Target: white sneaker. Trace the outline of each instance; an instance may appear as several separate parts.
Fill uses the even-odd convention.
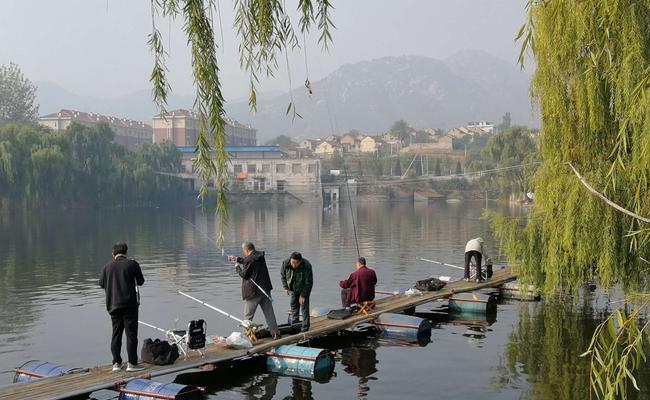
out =
[[[117,372],[122,370],[122,364],[120,363],[114,363],[112,367],[112,372]]]
[[[145,368],[144,366],[137,364],[135,364],[127,363],[127,366],[126,371],[129,372],[135,372],[144,370]]]

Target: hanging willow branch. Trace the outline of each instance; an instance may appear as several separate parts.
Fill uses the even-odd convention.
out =
[[[194,107],[199,119],[199,133],[197,137],[195,167],[197,176],[203,183],[199,193],[202,200],[208,192],[208,183],[213,182],[217,192],[216,211],[220,218],[219,245],[223,239],[223,230],[227,224],[227,203],[226,196],[228,179],[225,125],[224,97],[222,93],[217,57],[213,15],[220,15],[216,0],[151,0],[153,27],[148,42],[155,59],[150,80],[153,86],[153,98],[163,115],[171,88],[166,77],[166,57],[161,36],[155,25],[155,17],[158,12],[165,17],[182,19],[192,58],[192,73],[194,77],[196,92]],[[257,106],[257,87],[260,75],[272,76],[278,65],[277,60],[280,53],[296,49],[299,45],[293,24],[282,1],[278,0],[233,0],[235,11],[234,29],[238,32],[240,41],[239,48],[241,65],[250,75],[249,105],[253,111]],[[312,25],[316,25],[319,32],[319,41],[325,50],[331,42],[331,31],[334,27],[329,16],[331,8],[330,0],[299,0],[297,7],[300,16],[298,24],[302,33],[308,32]]]
[[[650,219],[641,216],[626,209],[619,205],[615,203],[599,192],[592,187],[584,178],[574,167],[570,162],[567,163],[581,182],[587,189],[590,192],[605,202],[612,207],[625,214],[631,217],[650,224]]]
[[[591,361],[591,373],[590,380],[593,394],[599,399],[611,400],[627,398],[629,381],[636,391],[640,390],[634,373],[647,359],[644,350],[643,336],[650,326],[650,321],[640,323],[640,318],[646,312],[650,302],[650,294],[630,296],[622,306],[617,309],[596,328],[587,351],[580,356],[589,357]],[[625,311],[629,307],[634,307],[632,312]]]

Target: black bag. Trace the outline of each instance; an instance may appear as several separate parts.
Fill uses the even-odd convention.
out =
[[[343,320],[351,316],[353,311],[349,308],[344,308],[342,309],[338,309],[332,310],[328,312],[327,317],[328,319]]]
[[[423,292],[433,291],[437,291],[443,288],[446,283],[436,278],[429,278],[424,280],[420,280],[416,282],[415,288]]]
[[[149,338],[144,340],[141,353],[142,360],[147,363],[157,365],[166,365],[173,364],[175,360],[179,358],[179,351],[176,344],[169,344],[167,341],[158,339],[153,340]]]

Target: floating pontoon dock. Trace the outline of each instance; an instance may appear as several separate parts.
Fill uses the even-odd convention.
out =
[[[94,367],[80,372],[41,379],[36,381],[16,384],[0,388],[0,399],[25,400],[62,399],[86,395],[102,389],[114,389],[135,378],[151,378],[156,376],[172,374],[206,365],[212,365],[265,353],[272,348],[282,345],[300,343],[361,324],[370,322],[382,313],[403,311],[410,308],[439,299],[446,298],[454,293],[469,292],[483,288],[500,286],[516,279],[516,275],[509,267],[495,271],[490,281],[478,283],[459,281],[448,283],[441,291],[427,292],[419,296],[407,296],[403,294],[392,295],[377,300],[375,308],[368,314],[357,314],[343,320],[335,320],[324,317],[312,318],[311,329],[307,332],[283,337],[277,340],[261,339],[250,349],[231,349],[221,345],[212,344],[205,347],[203,358],[198,354],[192,354],[186,359],[178,359],[173,365],[159,366],[147,365],[147,370],[131,373],[123,372],[111,373],[111,366]]]

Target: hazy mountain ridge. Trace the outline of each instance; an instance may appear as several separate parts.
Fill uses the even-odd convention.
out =
[[[284,114],[291,99],[288,93],[258,104],[258,112],[254,115],[250,114],[245,104],[227,104],[230,115],[238,119],[246,120],[259,129],[261,138],[284,134],[303,137],[321,136],[332,132],[341,133],[353,128],[369,132],[386,131],[395,120],[404,119],[416,127],[430,127],[447,128],[463,124],[469,121],[488,119],[499,124],[504,113],[511,112],[513,122],[535,126],[538,124],[531,111],[529,88],[530,75],[509,64],[482,51],[465,50],[443,61],[419,56],[386,57],[343,66],[325,78],[313,84],[313,95],[309,96],[304,88],[293,90],[293,100],[297,111],[303,118],[292,118]]]
[[[302,85],[293,91],[293,100],[296,110],[303,118],[286,115],[286,109],[292,97],[287,93],[279,95],[269,93],[258,96],[258,112],[251,115],[246,99],[240,99],[226,103],[227,114],[240,121],[257,127],[260,141],[282,134],[298,137],[315,137],[333,133],[341,133],[353,128],[368,132],[386,131],[395,120],[404,119],[417,128],[429,127],[446,128],[463,124],[469,121],[486,119],[498,123],[505,112],[511,112],[513,123],[537,125],[536,119],[532,117],[529,92],[530,75],[507,62],[478,50],[463,50],[444,60],[418,56],[385,57],[342,66],[326,77],[312,84],[313,93],[310,97]],[[64,108],[75,109],[120,117],[126,117],[150,123],[157,110],[151,99],[151,91],[143,90],[111,99],[76,95],[55,84],[48,82],[37,82],[41,116]],[[179,96],[171,93],[167,109],[192,108],[194,96]]]

